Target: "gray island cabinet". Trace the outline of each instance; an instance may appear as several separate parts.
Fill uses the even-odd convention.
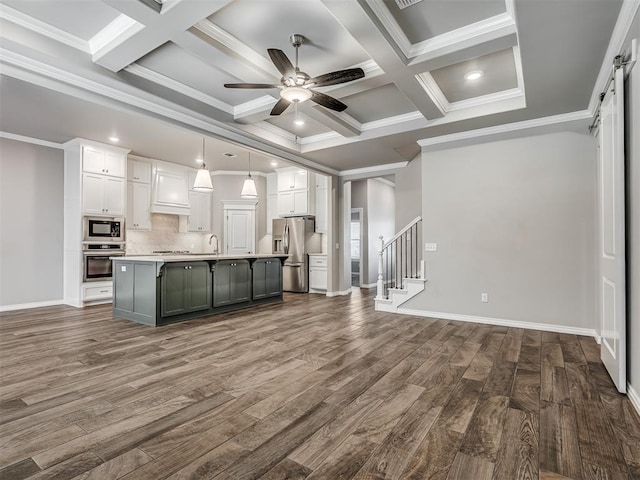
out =
[[[286,257],[281,255],[253,255],[239,256],[211,255],[172,255],[166,256],[113,257],[114,285],[113,316],[155,326],[282,300],[282,265]]]

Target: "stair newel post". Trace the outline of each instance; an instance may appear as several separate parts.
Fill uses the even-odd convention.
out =
[[[380,248],[378,254],[378,266],[377,289],[377,296],[376,298],[380,299],[384,298],[384,290],[383,267],[383,255],[384,243],[383,236],[379,236],[380,244]]]

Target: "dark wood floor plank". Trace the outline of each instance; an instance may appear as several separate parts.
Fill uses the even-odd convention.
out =
[[[322,464],[320,464],[308,478],[308,480],[327,480],[350,479],[354,477],[372,454],[377,445],[363,438],[354,436],[350,436],[334,451],[326,459]]]
[[[153,328],[113,318],[109,304],[77,309],[63,305],[0,314],[0,469],[0,477],[23,478],[158,480],[166,479],[313,478],[425,479],[468,478],[575,480],[635,478],[640,475],[640,418],[627,397],[618,393],[599,358],[599,346],[589,337],[378,312],[373,309],[374,291],[361,290],[344,297],[286,294],[282,303]]]
[[[478,402],[474,415],[466,431],[460,450],[463,453],[476,457],[481,457],[492,463],[496,463],[496,456],[499,447],[504,426],[504,421],[509,403],[508,397],[483,394]]]
[[[506,417],[499,450],[496,456],[496,461],[494,473],[494,480],[533,480],[538,478],[538,452],[539,438],[538,415],[514,409],[508,409]]]
[[[541,406],[540,413],[540,445],[539,449],[540,469],[552,473],[556,473],[577,480],[582,480],[582,465],[579,446],[575,412],[573,407],[552,403],[546,403]]]

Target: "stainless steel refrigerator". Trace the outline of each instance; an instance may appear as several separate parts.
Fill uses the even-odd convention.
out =
[[[308,253],[315,253],[319,250],[314,237],[315,221],[314,217],[288,217],[273,220],[272,236],[273,240],[273,254],[289,254],[283,266],[283,290],[291,292],[308,292],[308,278],[309,274]]]

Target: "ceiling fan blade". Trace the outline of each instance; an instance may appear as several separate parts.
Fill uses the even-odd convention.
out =
[[[318,92],[312,92],[311,100],[320,105],[335,111],[342,112],[347,108],[347,105],[336,99],[328,95]]]
[[[276,88],[281,85],[272,84],[250,83],[227,83],[223,85],[225,88],[248,89],[261,89]]]
[[[268,53],[272,61],[284,78],[292,77],[294,78],[296,77],[296,73],[293,65],[286,55],[282,50],[276,49],[267,49]]]
[[[270,113],[271,116],[279,115],[284,112],[289,105],[291,105],[289,101],[283,98],[280,98],[276,104],[275,104]]]
[[[364,72],[361,68],[353,68],[351,69],[341,70],[332,72],[312,78],[305,83],[307,84],[316,87],[326,86],[349,82],[355,80],[365,77]]]

